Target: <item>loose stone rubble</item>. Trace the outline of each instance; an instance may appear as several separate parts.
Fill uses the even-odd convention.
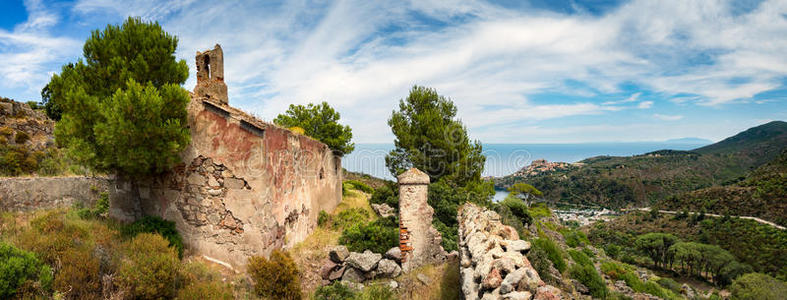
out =
[[[465,299],[560,299],[565,298],[560,290],[543,282],[525,255],[530,250],[530,243],[519,239],[518,235],[514,229],[501,223],[499,214],[469,203],[460,208],[458,219],[459,223],[459,249],[461,286]]]
[[[362,253],[353,252],[349,252],[345,246],[336,246],[330,251],[329,255],[330,259],[326,261],[321,269],[321,275],[322,279],[330,282],[339,280],[345,283],[360,283],[367,280],[383,278],[394,278],[400,275],[402,271],[401,266],[396,258],[398,255],[398,248],[392,248],[384,255],[367,250]]]

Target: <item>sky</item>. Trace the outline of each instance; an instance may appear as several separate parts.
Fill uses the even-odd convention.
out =
[[[192,72],[184,87],[190,90],[195,86],[194,56],[197,51],[211,49],[216,42],[223,46],[230,104],[270,121],[290,105],[327,101],[341,113],[342,122],[352,127],[356,143],[390,143],[394,139],[386,120],[414,85],[429,86],[456,102],[459,117],[467,127],[471,138],[487,143],[559,143],[657,141],[692,136],[716,141],[772,120],[787,120],[787,0],[767,1],[666,0],[650,1],[569,1],[549,0],[459,1],[447,0],[383,1],[119,1],[97,0],[55,1],[7,1],[0,1],[0,96],[26,101],[40,101],[40,90],[61,67],[82,57],[82,45],[92,31],[123,22],[129,15],[160,23],[164,29],[180,38],[176,56],[187,61]]]

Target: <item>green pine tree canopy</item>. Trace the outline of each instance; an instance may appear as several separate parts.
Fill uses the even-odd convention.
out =
[[[444,177],[460,186],[464,186],[469,182],[479,180],[483,169],[486,157],[481,154],[482,147],[479,141],[470,141],[465,127],[456,117],[457,109],[451,100],[438,94],[434,89],[416,86],[411,89],[409,96],[405,100],[400,100],[399,111],[394,111],[388,123],[396,137],[395,142],[395,148],[386,156],[386,164],[392,174],[396,176],[411,167],[418,168],[429,175],[433,183]]]
[[[158,23],[143,22],[140,18],[129,18],[121,26],[109,25],[102,31],[94,30],[85,43],[83,50],[84,58],[64,66],[60,74],[55,74],[45,89],[48,97],[48,102],[62,110],[62,119],[56,125],[55,136],[58,143],[68,149],[70,154],[81,163],[96,170],[114,172],[134,176],[164,172],[180,161],[179,154],[190,142],[186,109],[189,99],[189,93],[181,87],[188,77],[188,66],[184,60],[176,60],[177,38],[163,31]]]
[[[280,114],[274,120],[275,124],[286,127],[298,127],[303,129],[305,134],[326,144],[334,151],[343,155],[353,152],[355,145],[351,142],[352,136],[352,131],[349,126],[339,124],[340,114],[333,109],[326,101],[319,104],[297,105],[291,104],[285,114]]]

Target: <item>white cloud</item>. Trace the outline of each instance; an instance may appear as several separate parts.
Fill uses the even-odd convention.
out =
[[[78,16],[99,14],[130,15],[159,20],[165,29],[180,37],[178,56],[193,66],[193,53],[221,42],[225,52],[226,74],[231,103],[271,119],[290,104],[325,100],[337,107],[359,141],[391,141],[390,131],[384,121],[413,84],[430,86],[457,102],[460,118],[482,139],[494,136],[508,126],[527,127],[549,119],[610,114],[610,123],[625,109],[661,107],[658,96],[683,105],[721,106],[779,87],[787,74],[787,2],[774,0],[764,2],[747,14],[733,15],[727,1],[632,1],[599,17],[587,14],[567,15],[535,10],[509,10],[481,1],[412,1],[408,2],[342,1],[329,2],[287,1],[280,5],[262,2],[211,1],[136,1],[132,4],[106,0],[78,0],[70,11]],[[79,50],[79,44],[67,38],[54,38],[45,31],[59,20],[36,2],[27,3],[32,18],[12,32],[0,32],[0,44],[14,46],[0,53],[0,60],[13,63],[0,71],[0,77],[13,84],[43,85],[48,69],[42,66]],[[643,101],[640,92],[621,91],[621,85],[630,83],[653,92]],[[582,96],[588,100],[567,100],[534,96],[545,93]],[[434,22],[419,21],[413,14],[435,18]],[[567,81],[581,82],[583,87],[570,86]],[[186,87],[195,85],[193,72]],[[603,96],[610,101],[593,100]]]
[[[653,101],[641,101],[637,106],[637,108],[642,109],[647,109],[652,107],[654,103]]]
[[[653,114],[653,117],[660,120],[667,121],[675,121],[683,119],[684,116],[680,115],[673,115],[657,114]]]

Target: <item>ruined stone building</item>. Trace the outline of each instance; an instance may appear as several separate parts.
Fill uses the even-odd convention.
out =
[[[181,154],[183,163],[167,174],[144,181],[118,180],[111,198],[111,216],[122,221],[133,221],[145,215],[155,215],[174,221],[190,251],[239,266],[245,265],[248,257],[255,255],[268,255],[273,249],[292,246],[306,238],[316,225],[320,210],[332,211],[342,199],[342,180],[341,157],[336,155],[324,144],[311,138],[257,119],[242,111],[229,106],[227,87],[224,81],[222,48],[217,44],[214,49],[196,53],[197,83],[188,106],[188,121],[192,142]]]

